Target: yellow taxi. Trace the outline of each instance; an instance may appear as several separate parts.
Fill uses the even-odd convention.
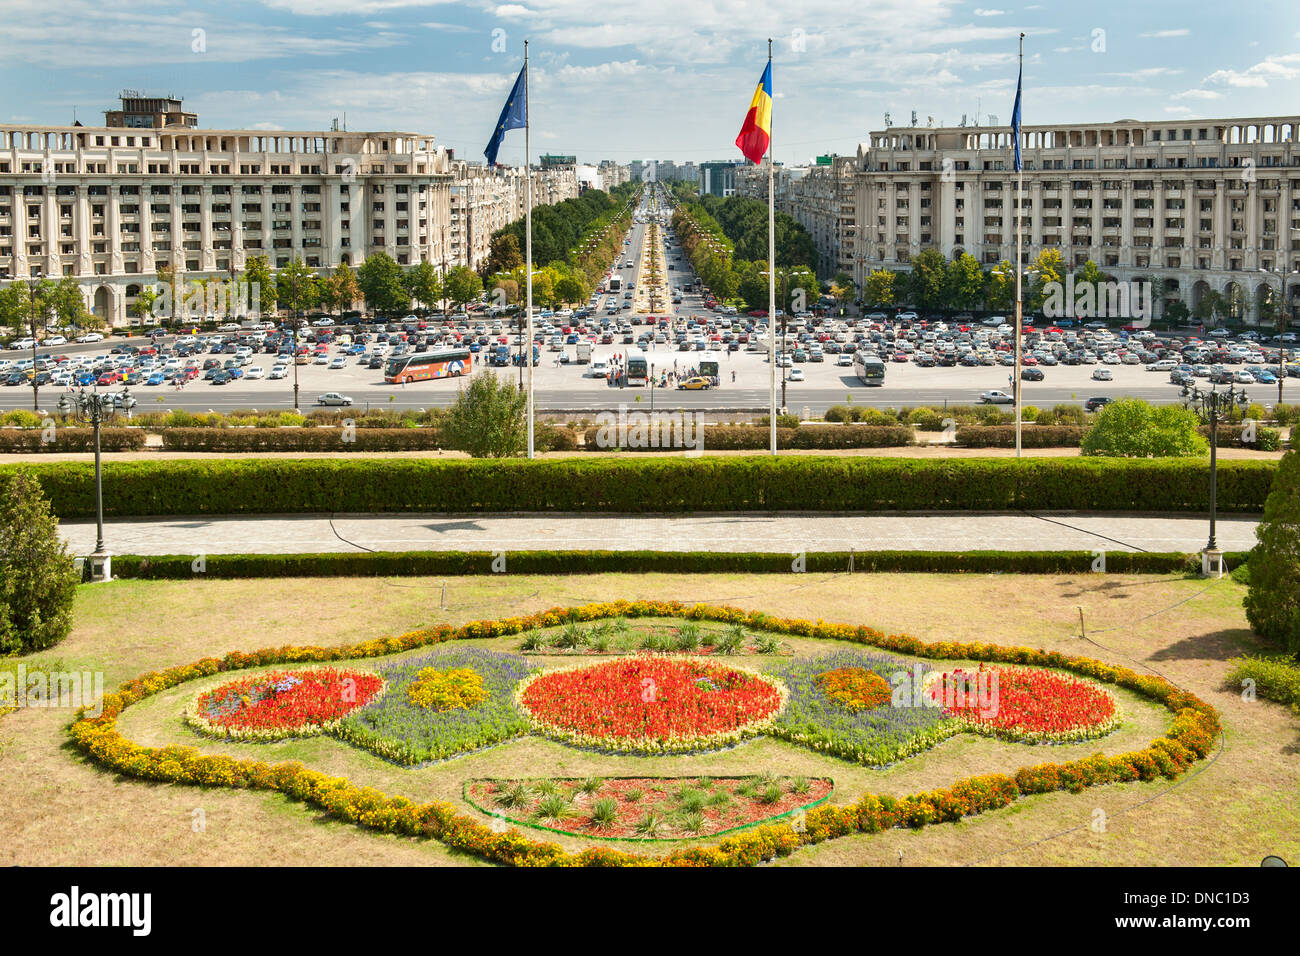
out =
[[[712,387],[712,383],[711,379],[701,376],[695,376],[679,382],[677,386],[678,390],[706,390]]]

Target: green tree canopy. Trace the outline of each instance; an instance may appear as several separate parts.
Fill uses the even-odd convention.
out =
[[[36,478],[26,471],[18,471],[0,478],[0,654],[26,653],[51,647],[63,640],[71,630],[73,606],[78,579],[73,561],[58,531],[58,524]]]
[[[1294,657],[1300,658],[1300,453],[1293,449],[1286,454],[1279,464],[1269,496],[1266,500],[1263,519],[1256,531],[1258,542],[1251,554],[1249,562],[1249,589],[1244,602],[1247,618],[1256,633],[1284,648]]]
[[[460,388],[456,401],[450,410],[444,432],[452,448],[466,452],[476,458],[494,458],[515,457],[527,449],[526,394],[507,381],[499,379],[490,372],[484,371],[472,377],[468,384]]]
[[[1128,457],[1193,457],[1208,454],[1208,442],[1198,431],[1200,423],[1194,412],[1176,405],[1154,406],[1142,400],[1125,398],[1118,400],[1104,407],[1097,415],[1094,423],[1085,434],[1081,446],[1082,455]]]

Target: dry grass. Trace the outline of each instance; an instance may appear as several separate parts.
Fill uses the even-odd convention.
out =
[[[231,650],[292,643],[338,644],[442,621],[458,622],[617,597],[710,600],[787,615],[871,624],[926,639],[983,640],[1060,649],[1160,673],[1216,704],[1227,729],[1223,752],[1176,783],[1134,784],[1024,799],[1013,807],[956,824],[842,839],[798,852],[787,865],[887,865],[908,864],[1253,864],[1269,852],[1300,860],[1300,727],[1283,707],[1246,701],[1222,685],[1226,658],[1255,647],[1240,607],[1241,589],[1237,584],[1151,576],[873,575],[726,576],[603,575],[448,579],[448,612],[439,611],[439,579],[333,579],[282,581],[119,582],[80,591],[76,630],[55,656],[68,668],[103,669],[107,686],[149,670]],[[476,862],[431,842],[375,835],[338,823],[275,795],[141,783],[101,771],[66,746],[67,712],[22,710],[0,720],[0,864],[462,864]],[[259,745],[220,744],[195,738],[179,721],[180,706],[202,686],[196,682],[160,695],[126,711],[121,728],[140,743],[179,741],[212,750],[294,759],[414,798],[460,800],[460,783],[470,777],[776,773],[834,777],[837,801],[850,802],[865,790],[898,795],[945,784],[961,775],[1144,745],[1168,724],[1165,711],[1120,691],[1128,722],[1105,740],[1047,749],[961,735],[918,757],[882,771],[857,767],[766,738],[720,754],[666,758],[606,757],[531,738],[426,768],[404,770],[328,738]],[[799,654],[829,651],[825,642],[791,640]],[[1077,607],[1083,607],[1090,641],[1080,640]],[[1093,831],[1098,809],[1107,816],[1104,832]],[[491,645],[514,650],[517,638]],[[206,827],[194,831],[200,810]]]

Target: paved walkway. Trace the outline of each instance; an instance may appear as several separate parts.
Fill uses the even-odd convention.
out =
[[[858,550],[1081,550],[1197,552],[1207,543],[1207,518],[1080,514],[935,515],[735,514],[688,516],[545,515],[408,515],[309,515],[109,520],[104,531],[107,547],[116,554],[307,553],[373,551],[607,550],[816,552]],[[1255,544],[1256,517],[1219,518],[1218,543],[1224,550],[1248,550]],[[74,553],[85,554],[94,549],[95,523],[64,521],[61,528]]]

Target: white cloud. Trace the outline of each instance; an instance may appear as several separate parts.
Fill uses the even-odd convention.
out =
[[[1006,15],[1007,11],[998,9],[989,9],[977,8],[973,10],[973,15],[982,17],[1001,16]]]
[[[1104,73],[1103,75],[1135,80],[1139,80],[1162,76],[1171,76],[1183,73],[1183,69],[1167,67],[1149,67],[1130,72],[1116,72]]]
[[[1223,99],[1223,94],[1216,91],[1200,89],[1189,89],[1182,92],[1171,95],[1171,99],[1181,99],[1209,101]]]
[[[1138,35],[1142,38],[1180,38],[1189,36],[1191,31],[1187,28],[1180,28],[1178,29],[1169,29],[1146,32]]]
[[[1243,71],[1228,69],[1218,70],[1206,77],[1205,83],[1221,84],[1238,88],[1267,88],[1271,80],[1290,81],[1300,78],[1300,54],[1289,54],[1280,56],[1269,57]]]
[[[1164,108],[1164,111],[1169,114],[1176,115],[1190,115],[1194,112],[1191,108],[1182,106],[1169,106]]]

